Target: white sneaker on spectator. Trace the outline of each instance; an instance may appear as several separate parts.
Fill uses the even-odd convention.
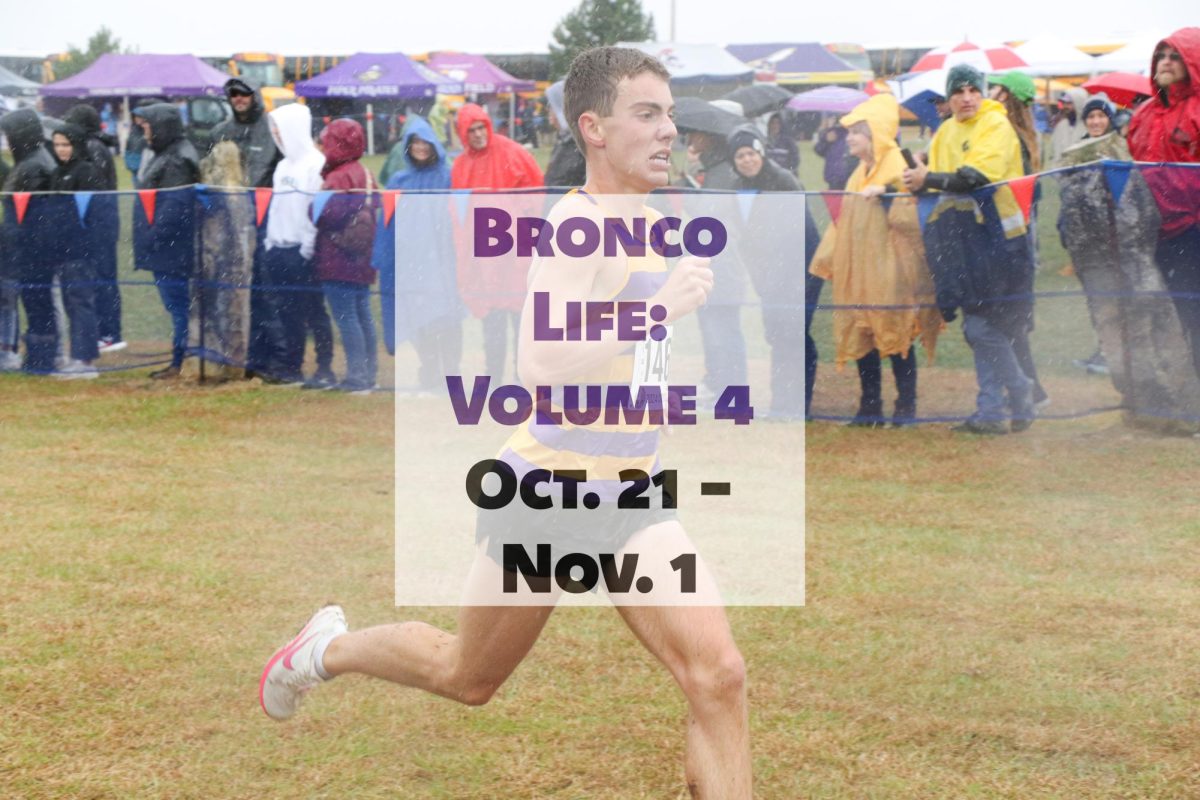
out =
[[[316,647],[327,645],[330,639],[348,631],[343,609],[337,605],[327,605],[317,611],[300,631],[288,644],[276,651],[267,663],[260,678],[260,703],[267,715],[276,720],[284,720],[292,717],[300,705],[306,692],[324,680],[316,666]]]
[[[52,376],[60,380],[80,380],[95,379],[99,377],[99,371],[92,365],[85,362],[74,360],[69,360],[63,366],[52,373]]]
[[[22,365],[22,361],[19,353],[8,350],[4,350],[0,352],[0,371],[19,371]]]
[[[98,350],[102,354],[124,350],[127,346],[127,342],[120,340],[115,340],[111,337],[103,337],[98,342]]]

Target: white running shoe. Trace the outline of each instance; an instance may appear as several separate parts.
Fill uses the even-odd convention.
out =
[[[127,342],[120,340],[115,340],[109,336],[98,340],[98,349],[101,354],[115,352],[123,350],[127,348]]]
[[[0,350],[0,371],[17,371],[21,369],[22,363],[19,353],[7,350]]]
[[[339,605],[327,605],[316,612],[291,642],[276,651],[267,663],[260,678],[260,703],[265,713],[273,719],[281,721],[291,718],[299,707],[306,692],[323,681],[316,668],[315,659],[315,646],[326,638],[344,633],[348,630],[343,610]]]

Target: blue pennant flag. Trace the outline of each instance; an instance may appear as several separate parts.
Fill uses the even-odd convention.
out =
[[[939,196],[931,194],[921,194],[917,196],[917,207],[920,229],[924,231],[931,213],[939,201]]]
[[[312,218],[315,223],[320,217],[325,206],[332,197],[335,192],[328,190],[324,190],[316,193],[313,199],[312,206]]]
[[[755,190],[740,190],[737,195],[738,206],[743,220],[743,222],[748,221],[757,191]]]
[[[209,193],[209,187],[205,184],[196,184],[194,188],[196,198],[204,208],[207,211],[211,210],[212,199]]]
[[[470,190],[457,190],[453,194],[454,207],[457,215],[457,219],[461,222],[465,219],[467,210],[470,200],[471,194]]]
[[[74,194],[74,198],[77,208],[78,215],[81,224],[85,224],[85,220],[90,202],[93,196],[92,192],[79,191]]]
[[[1102,166],[1106,181],[1112,194],[1114,205],[1119,204],[1129,178],[1132,167],[1131,163],[1105,160]]]
[[[886,194],[879,197],[884,213],[886,214],[890,213],[890,209],[894,198]]]

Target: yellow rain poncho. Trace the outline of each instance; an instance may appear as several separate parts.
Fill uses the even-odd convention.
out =
[[[833,334],[837,369],[878,349],[882,358],[892,355],[906,356],[915,339],[920,338],[932,363],[939,332],[945,327],[935,303],[934,285],[926,263],[915,200],[910,195],[886,200],[848,193],[842,197],[840,217],[828,228],[812,261],[811,273],[832,282],[834,305],[887,306],[891,308],[836,309],[833,313]],[[862,160],[848,182],[846,192],[860,192],[869,186],[881,186],[891,193],[899,190],[905,163],[896,140],[899,123],[899,106],[892,94],[876,94],[839,120],[846,129],[858,122],[866,122],[870,129],[874,154],[873,164]]]

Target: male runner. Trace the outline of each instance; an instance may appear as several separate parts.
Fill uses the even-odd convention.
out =
[[[470,705],[485,704],[531,649],[554,605],[499,605],[503,571],[492,539],[514,531],[481,515],[477,549],[455,635],[416,621],[383,625],[348,633],[341,607],[330,605],[318,611],[292,642],[275,653],[261,675],[260,699],[265,711],[276,720],[291,717],[307,689],[340,674],[357,672],[426,691]],[[603,217],[645,215],[645,194],[668,183],[670,147],[676,135],[668,71],[656,60],[633,49],[606,47],[585,51],[573,62],[565,87],[567,120],[588,164],[584,189],[563,199],[550,214],[551,223],[570,216]],[[693,798],[750,799],[751,775],[744,665],[709,573],[701,567],[697,574],[700,598],[713,598],[713,605],[635,605],[613,598],[618,612],[640,641],[665,665],[684,692],[689,708],[685,773]],[[705,259],[683,257],[669,273],[649,255],[641,258],[544,258],[533,264],[521,326],[518,367],[526,386],[582,382],[595,374],[619,375],[630,344],[609,331],[596,341],[544,341],[533,337],[533,293],[548,292],[551,325],[565,326],[564,301],[627,297],[636,271],[661,272],[647,301],[667,308],[667,323],[694,311],[706,301],[714,279]],[[671,586],[672,569],[655,554],[695,552],[675,514],[659,509],[647,526],[621,535],[617,545],[640,554],[638,573],[652,576],[657,586]],[[595,511],[575,510],[576,517],[593,513],[621,525],[621,510],[603,506]],[[511,438],[502,459],[521,449],[529,430],[523,427]],[[631,379],[631,364],[624,364],[625,382]],[[481,599],[496,598],[496,605],[478,605]]]

